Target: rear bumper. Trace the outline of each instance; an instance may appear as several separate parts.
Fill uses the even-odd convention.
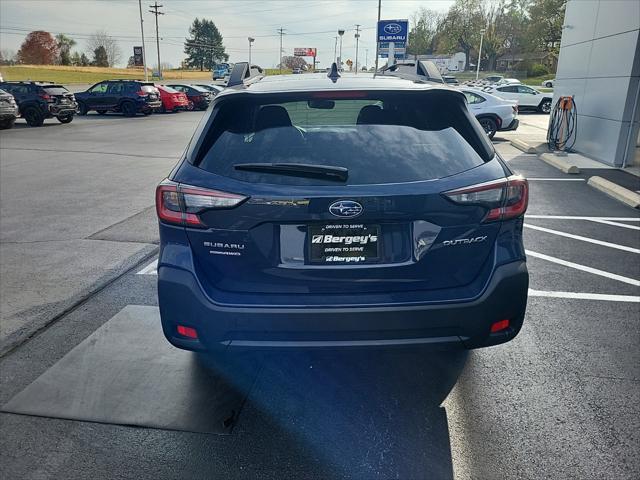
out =
[[[77,107],[77,104],[74,102],[70,103],[64,104],[50,104],[48,109],[50,114],[53,116],[62,116],[75,115]]]
[[[159,307],[165,336],[175,347],[199,351],[220,351],[228,349],[383,347],[410,347],[449,344],[465,348],[476,348],[499,344],[513,339],[521,328],[526,308],[528,284],[528,273],[524,260],[497,267],[482,294],[472,301],[448,303],[409,305],[357,306],[334,308],[304,308],[227,306],[217,305],[207,298],[191,271],[161,265],[158,271]],[[177,325],[195,328],[199,338],[195,341],[177,334]],[[492,323],[509,318],[510,326],[505,330],[491,335],[490,330]]]
[[[506,126],[506,127],[499,129],[499,131],[513,131],[517,129],[519,125],[519,120],[516,118],[514,118],[511,123]]]

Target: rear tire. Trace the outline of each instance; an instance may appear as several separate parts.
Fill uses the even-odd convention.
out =
[[[132,102],[128,101],[121,104],[121,110],[124,116],[129,117],[133,117],[137,114],[136,109],[137,111],[135,104]]]
[[[65,116],[60,116],[56,117],[59,122],[63,124],[67,124],[71,122],[73,119],[73,115],[67,115]]]
[[[11,119],[8,119],[0,123],[0,129],[12,129],[15,123],[15,118]]]
[[[194,109],[194,105],[192,101],[189,101],[189,102],[186,108],[189,111],[193,111]]]
[[[144,116],[148,116],[152,114],[153,112],[153,110],[151,109],[146,109],[148,110],[143,110],[142,112]]]
[[[538,110],[539,112],[547,114],[550,113],[551,109],[551,100],[545,100],[540,103]]]
[[[79,101],[77,107],[78,114],[83,116],[87,115],[88,111],[88,106],[83,102]]]
[[[497,123],[493,119],[488,117],[478,119],[480,124],[490,139],[494,137],[497,131]]]
[[[27,107],[23,113],[23,117],[24,117],[28,125],[32,127],[39,127],[43,125],[44,121],[44,116],[38,108],[34,107]]]

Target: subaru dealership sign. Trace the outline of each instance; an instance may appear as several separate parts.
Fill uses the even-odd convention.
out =
[[[408,33],[408,20],[404,19],[405,20],[382,20],[378,22],[378,42],[406,42]]]

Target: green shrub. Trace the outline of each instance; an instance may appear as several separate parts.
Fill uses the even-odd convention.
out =
[[[528,75],[533,77],[537,77],[541,76],[546,75],[549,73],[547,67],[541,64],[532,64],[527,70]]]

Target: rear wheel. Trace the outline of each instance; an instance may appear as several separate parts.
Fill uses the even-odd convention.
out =
[[[86,104],[87,103],[82,102],[78,102],[77,108],[78,114],[83,116],[88,114],[88,108]]]
[[[497,126],[496,122],[492,119],[488,117],[486,117],[479,119],[479,122],[490,139],[492,139],[497,131]]]
[[[545,100],[540,103],[538,110],[539,112],[547,114],[550,113],[551,109],[551,100]]]
[[[107,112],[107,110],[101,109],[96,112],[100,115],[105,115]]]
[[[153,112],[153,110],[151,109],[147,109],[142,111],[143,115],[148,116],[152,114]]]
[[[194,103],[191,101],[189,101],[187,106],[186,109],[190,111],[193,111],[194,109]]]
[[[63,124],[67,124],[71,122],[73,119],[73,115],[69,115],[60,116],[56,117],[59,122]]]
[[[15,118],[12,119],[8,119],[1,122],[0,123],[0,129],[12,129],[15,123]]]
[[[124,102],[121,106],[121,110],[125,117],[132,117],[136,115],[136,107],[134,103],[132,102]]]
[[[40,110],[35,107],[28,107],[23,113],[23,117],[24,117],[28,125],[32,127],[39,127],[43,125],[44,121],[44,116]]]

